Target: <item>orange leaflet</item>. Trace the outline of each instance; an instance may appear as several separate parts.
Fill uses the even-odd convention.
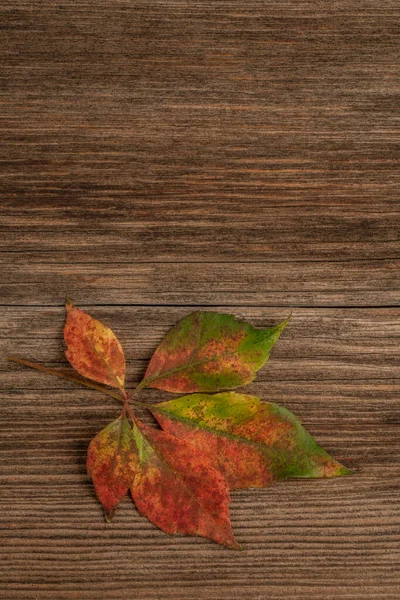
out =
[[[111,329],[73,305],[69,299],[66,303],[66,321],[64,329],[64,338],[68,348],[65,354],[72,366],[82,375],[88,378],[123,390],[124,386],[126,369],[124,353],[118,339]]]

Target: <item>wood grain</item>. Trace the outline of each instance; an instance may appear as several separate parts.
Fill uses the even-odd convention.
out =
[[[0,6],[0,289],[0,383],[2,408],[0,447],[0,600],[236,600],[239,595],[252,600],[397,600],[400,596],[400,449],[399,204],[400,8],[395,0],[298,0],[136,0],[96,1],[5,0]],[[174,322],[195,309],[231,312],[259,326],[271,325],[293,311],[292,318],[267,364],[247,390],[292,409],[324,447],[356,473],[349,479],[287,482],[265,489],[232,493],[232,521],[244,552],[232,553],[200,538],[166,536],[138,514],[127,496],[112,525],[105,524],[84,466],[87,445],[96,432],[117,414],[118,403],[95,392],[6,362],[11,354],[66,368],[62,332],[65,294],[116,330],[126,351],[130,390],[141,378],[153,350]],[[142,397],[154,402],[166,397],[159,390],[146,390]]]
[[[205,261],[215,263],[235,261],[258,262],[288,262],[299,268],[301,262],[390,260],[398,256],[398,233],[400,226],[400,212],[397,205],[382,202],[372,204],[351,202],[344,206],[329,203],[314,204],[311,200],[301,204],[286,203],[245,198],[238,200],[232,197],[222,203],[218,192],[218,205],[199,199],[164,200],[157,198],[128,200],[119,198],[117,206],[95,200],[75,202],[66,209],[53,201],[40,203],[29,201],[17,206],[13,202],[0,205],[0,213],[2,224],[4,260],[25,265],[31,261],[37,263],[91,265],[109,261],[104,248],[113,247],[117,252],[118,261],[125,264],[136,261],[169,263]],[[40,250],[37,243],[37,228],[40,227]],[[97,211],[91,210],[94,202]],[[268,162],[262,167],[269,169]]]
[[[197,305],[206,304],[222,305],[226,302],[242,306],[361,306],[387,306],[399,304],[400,294],[398,260],[376,261],[365,261],[309,263],[282,263],[278,266],[274,263],[173,263],[166,267],[165,263],[115,263],[67,265],[28,262],[23,265],[5,266],[3,274],[2,297],[7,305],[21,304],[31,291],[31,304],[53,305],[68,293],[76,303],[93,303],[100,300],[103,304],[164,304]],[[105,252],[103,260],[107,260]]]

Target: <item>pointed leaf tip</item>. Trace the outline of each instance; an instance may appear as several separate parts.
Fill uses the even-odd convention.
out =
[[[105,508],[104,513],[105,517],[105,521],[108,523],[111,523],[113,519],[115,512],[115,510],[106,510]]]
[[[340,467],[337,472],[337,476],[347,476],[354,475],[355,473],[355,471],[350,469],[339,463]]]
[[[233,538],[233,542],[229,545],[226,545],[228,548],[236,551],[240,551],[240,552],[244,551],[244,548],[237,542],[235,538]]]

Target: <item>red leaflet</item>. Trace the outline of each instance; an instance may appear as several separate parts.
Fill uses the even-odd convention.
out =
[[[120,389],[124,388],[125,372],[125,360],[122,348],[116,336],[111,329],[73,305],[68,299],[66,305],[67,316],[64,331],[64,338],[67,345],[66,357],[74,368],[82,375],[88,378]]]
[[[135,476],[131,489],[132,496],[139,511],[153,523],[169,534],[173,534],[178,532],[189,535],[197,535],[212,539],[230,548],[239,548],[232,533],[228,510],[229,498],[228,487],[224,478],[212,465],[209,459],[186,442],[166,433],[138,422],[134,427],[134,434],[138,448],[140,448],[140,472]]]
[[[104,429],[99,432],[91,442],[88,449],[87,470],[93,481],[97,495],[105,510],[107,520],[111,520],[116,507],[127,492],[133,481],[135,474],[138,470],[138,458],[135,441],[129,421],[125,417],[121,417],[107,425]]]

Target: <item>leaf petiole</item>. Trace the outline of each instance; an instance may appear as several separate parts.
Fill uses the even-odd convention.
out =
[[[115,392],[100,385],[86,381],[69,374],[37,363],[14,357],[8,357],[8,360],[46,373],[52,375],[75,382],[89,388],[94,389],[105,394],[106,395],[126,404],[128,400],[133,403],[146,407],[150,407],[151,404],[135,400],[125,394],[123,399],[118,392]]]

